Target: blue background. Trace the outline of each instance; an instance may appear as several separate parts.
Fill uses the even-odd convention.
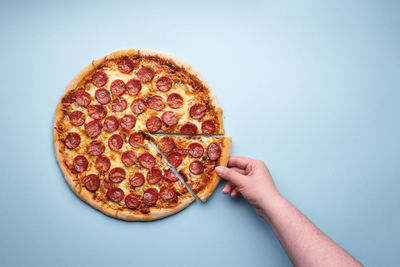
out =
[[[68,188],[56,163],[52,145],[52,120],[56,104],[69,80],[92,60],[116,50],[128,48],[154,48],[174,54],[189,62],[206,77],[224,109],[227,135],[233,137],[232,154],[263,159],[268,165],[280,191],[326,233],[367,266],[398,266],[400,211],[400,141],[400,1],[282,1],[278,3],[257,1],[228,2],[202,1],[198,3],[129,1],[81,2],[9,2],[0,3],[1,99],[0,111],[1,179],[0,259],[3,266],[112,266],[116,265],[165,266],[290,266],[290,262],[269,227],[243,199],[234,200],[221,194],[222,184],[206,204],[197,202],[175,216],[148,223],[130,223],[107,217],[79,200]]]

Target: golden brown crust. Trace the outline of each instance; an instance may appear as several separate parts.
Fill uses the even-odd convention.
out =
[[[184,209],[185,208],[195,200],[195,198],[189,194],[188,193],[187,197],[182,200],[180,200],[180,202],[176,207],[168,209],[162,208],[154,208],[152,209],[150,214],[134,214],[130,212],[125,210],[123,211],[117,211],[117,213],[115,216],[111,215],[111,216],[119,218],[124,220],[131,221],[146,221],[160,219],[169,216],[178,212]]]
[[[86,190],[77,182],[75,176],[71,172],[65,163],[65,158],[61,152],[63,148],[63,144],[59,139],[57,124],[64,117],[63,108],[63,99],[69,91],[75,89],[78,85],[88,74],[96,69],[103,64],[107,60],[119,58],[125,56],[135,56],[139,55],[148,56],[154,56],[167,59],[172,61],[178,66],[185,69],[188,73],[194,76],[207,88],[211,101],[215,108],[218,119],[217,123],[221,126],[219,133],[223,134],[224,132],[222,117],[222,110],[217,101],[216,97],[203,77],[192,67],[187,63],[172,55],[153,50],[145,49],[130,49],[117,51],[94,61],[79,72],[70,82],[64,91],[56,108],[53,124],[53,141],[56,158],[67,183],[70,187],[81,199],[102,212],[110,216],[125,220],[133,221],[140,220],[153,220],[162,218],[178,212],[186,207],[194,201],[194,197],[188,193],[181,198],[175,207],[171,208],[152,208],[150,214],[137,214],[127,209],[123,209],[118,210],[101,201],[93,199],[93,194]],[[214,190],[219,181],[218,175],[214,180],[217,182],[213,185],[204,193],[203,201],[205,201]],[[228,149],[228,157],[229,155],[229,147]],[[228,145],[230,147],[230,140]],[[224,154],[225,149],[222,150]],[[223,162],[221,156],[221,163]]]
[[[197,193],[197,195],[201,201],[205,202],[211,195],[215,190],[219,183],[221,179],[214,170],[212,175],[211,180],[203,190]],[[227,166],[228,160],[229,160],[231,141],[232,143],[232,138],[228,137],[224,137],[222,141],[222,151],[218,166]]]

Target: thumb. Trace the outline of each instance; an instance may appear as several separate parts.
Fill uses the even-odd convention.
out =
[[[229,168],[221,166],[217,166],[216,169],[217,174],[222,178],[227,180],[235,184],[236,185],[240,184],[240,182],[244,177],[243,175]]]

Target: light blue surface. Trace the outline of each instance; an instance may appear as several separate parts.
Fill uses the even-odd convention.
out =
[[[371,266],[397,266],[400,243],[400,156],[400,1],[355,1],[233,2],[202,1],[196,4],[166,1],[158,3],[142,1],[83,3],[69,1],[37,2],[10,2],[0,2],[1,63],[0,154],[1,175],[0,266],[290,266],[290,262],[267,224],[261,220],[243,199],[235,200],[221,194],[221,185],[205,205],[197,202],[179,214],[160,221],[145,223],[129,223],[107,217],[79,200],[69,189],[60,172],[53,154],[51,125],[56,104],[69,80],[92,60],[116,50],[127,48],[154,48],[174,54],[189,62],[205,76],[214,90],[224,111],[227,135],[233,137],[232,154],[259,158],[267,162],[281,192],[332,238],[365,264]]]

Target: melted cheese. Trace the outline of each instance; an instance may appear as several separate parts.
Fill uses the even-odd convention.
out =
[[[146,120],[151,116],[157,116],[161,118],[162,113],[166,111],[172,111],[179,115],[180,119],[177,126],[169,129],[164,125],[160,132],[178,132],[180,127],[189,121],[198,127],[198,131],[201,131],[201,122],[212,118],[208,112],[200,121],[192,119],[189,114],[190,107],[194,104],[199,102],[199,97],[195,94],[193,89],[190,85],[182,83],[174,83],[171,89],[167,92],[162,92],[157,89],[156,84],[157,79],[165,74],[157,72],[153,80],[147,83],[142,83],[142,88],[138,95],[132,96],[125,92],[122,97],[127,101],[127,108],[121,112],[114,112],[111,107],[111,101],[108,105],[103,105],[107,111],[106,117],[113,115],[120,119],[127,114],[134,115],[137,119],[135,127],[128,132],[121,130],[121,126],[116,132],[108,133],[102,130],[100,135],[93,139],[87,137],[84,130],[84,125],[93,120],[89,115],[87,109],[74,103],[66,107],[66,113],[69,114],[73,111],[79,110],[86,115],[85,122],[82,126],[74,126],[70,123],[68,115],[62,118],[64,130],[60,138],[63,139],[70,132],[78,132],[81,138],[81,142],[79,146],[72,150],[65,148],[62,152],[65,158],[68,167],[72,167],[74,158],[79,155],[83,155],[89,160],[88,168],[84,173],[75,174],[79,181],[89,174],[99,174],[95,166],[95,161],[97,157],[86,154],[87,147],[91,141],[96,140],[102,141],[105,147],[104,155],[110,158],[111,164],[110,170],[116,167],[122,167],[126,172],[126,178],[120,183],[115,185],[123,190],[126,195],[133,191],[142,196],[144,191],[151,187],[155,188],[159,191],[164,184],[160,182],[155,185],[149,185],[146,178],[143,186],[132,189],[129,182],[129,178],[133,176],[135,172],[139,171],[146,177],[148,172],[139,166],[139,162],[128,168],[122,163],[121,156],[124,151],[131,150],[135,151],[139,157],[142,152],[147,152],[153,155],[156,159],[156,166],[163,170],[170,167],[163,161],[161,156],[147,140],[142,148],[135,148],[131,147],[128,141],[130,133],[142,131],[147,132],[146,125]],[[133,114],[130,107],[132,102],[138,98],[146,99],[153,95],[158,95],[162,97],[166,107],[161,111],[155,111],[148,108],[145,112],[139,115]],[[138,79],[136,73],[138,69],[129,74],[122,74],[115,63],[110,61],[106,63],[102,70],[108,77],[108,82],[101,88],[106,88],[111,94],[110,87],[114,80],[120,79],[126,83],[131,79]],[[112,151],[108,145],[108,140],[111,135],[116,134],[123,136],[123,132],[127,133],[123,146],[119,151]],[[167,104],[167,96],[172,93],[178,93],[184,98],[183,105],[177,109],[170,108]],[[95,93],[98,88],[91,83],[87,83],[84,87],[85,91],[89,93],[92,98],[90,105],[99,105],[95,97]],[[202,175],[193,175],[188,171],[189,159],[185,158],[181,166],[186,166],[177,169],[187,172],[192,182],[198,181]],[[179,180],[174,184],[179,194],[188,194],[184,184]],[[109,205],[115,208],[120,208],[123,201],[118,204],[104,199]],[[140,65],[149,66],[158,69],[152,62],[145,61]],[[210,138],[203,138],[202,143],[209,143],[214,140]],[[100,179],[108,179],[108,171],[106,175]],[[159,203],[164,201],[159,198]]]

